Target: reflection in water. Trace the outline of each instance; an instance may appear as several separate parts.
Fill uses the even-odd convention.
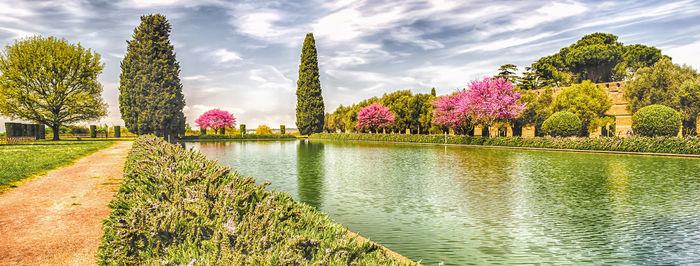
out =
[[[285,142],[230,142],[223,144],[187,143],[187,147],[193,147],[248,176],[254,176],[259,183],[272,182],[271,188],[285,192],[327,213],[337,222],[412,259],[432,266],[443,260],[446,265],[491,264],[700,264],[700,160],[696,159],[472,148],[321,141]]]
[[[297,168],[298,178],[297,189],[300,200],[318,209],[322,206],[323,172],[323,143],[304,140],[298,142],[297,149]]]

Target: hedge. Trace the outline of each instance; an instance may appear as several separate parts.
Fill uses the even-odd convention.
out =
[[[680,130],[681,126],[681,122],[680,115],[673,109],[669,107],[661,105],[649,105],[638,110],[632,117],[632,128],[634,133],[644,136],[676,136]]]
[[[542,123],[542,129],[546,135],[557,137],[567,137],[574,136],[579,133],[582,123],[580,119],[573,113],[564,111],[565,112],[557,112],[553,114]]]
[[[103,224],[104,233],[97,257],[99,265],[111,264],[228,265],[290,265],[312,264],[325,265],[388,265],[413,264],[405,258],[401,261],[380,245],[360,238],[332,220],[325,214],[303,203],[296,202],[288,194],[264,190],[267,184],[257,185],[252,178],[242,176],[194,151],[170,144],[150,135],[136,139],[126,161],[124,180],[114,199],[108,206],[113,210]]]
[[[283,135],[279,134],[259,134],[229,135],[208,134],[206,135],[201,135],[197,137],[200,139],[256,139],[296,139],[296,136],[287,134]]]
[[[345,133],[318,133],[309,137],[313,139],[346,140],[395,142],[449,144],[459,144],[493,146],[544,148],[559,149],[592,150],[634,152],[656,153],[689,154],[700,155],[700,137],[686,137],[682,138],[672,137],[600,137],[596,138],[574,137],[565,138],[557,137],[536,137],[532,138],[514,137],[501,137],[487,138],[475,136],[451,135],[418,135],[396,134],[367,134]]]

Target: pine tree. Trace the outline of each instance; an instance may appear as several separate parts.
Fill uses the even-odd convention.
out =
[[[322,132],[324,123],[324,106],[319,77],[319,71],[317,59],[317,52],[315,46],[315,41],[312,33],[308,33],[303,44],[301,58],[301,62],[299,68],[299,79],[297,83],[298,87],[296,93],[297,97],[296,118],[296,124],[301,134],[305,135]]]
[[[141,24],[134,30],[133,39],[127,42],[127,53],[121,64],[122,72],[120,76],[120,111],[125,124],[129,131],[139,134],[154,134],[158,136],[165,137],[185,134],[185,119],[183,111],[185,103],[181,82],[179,76],[180,68],[169,40],[171,25],[163,15],[154,14],[141,17]]]

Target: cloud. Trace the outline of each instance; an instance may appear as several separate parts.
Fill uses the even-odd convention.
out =
[[[220,64],[239,61],[240,60],[242,60],[241,56],[237,53],[232,51],[230,51],[224,48],[221,48],[210,52],[210,56],[216,60],[216,62]]]
[[[700,68],[700,58],[698,55],[698,51],[700,51],[700,41],[697,41],[683,45],[671,47],[667,47],[663,49],[664,54],[671,56],[673,59],[674,63],[685,64],[692,66],[694,69],[699,70]]]
[[[193,81],[206,80],[208,79],[207,76],[201,75],[191,75],[193,76],[188,76],[182,77],[182,80]]]

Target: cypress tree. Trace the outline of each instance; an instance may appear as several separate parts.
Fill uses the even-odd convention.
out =
[[[140,134],[154,134],[161,137],[165,137],[185,134],[185,119],[183,111],[185,104],[181,81],[179,77],[180,71],[179,64],[176,60],[175,54],[169,40],[171,25],[163,15],[157,14],[141,16],[141,23],[135,30],[131,41],[127,41],[127,53],[121,64],[122,72],[120,76],[120,111],[128,131]]]
[[[298,87],[296,93],[297,97],[296,118],[296,124],[299,130],[300,134],[305,135],[322,132],[324,123],[324,105],[321,90],[317,57],[317,53],[315,45],[315,41],[312,33],[308,33],[303,44],[301,58],[301,62],[299,68],[299,79],[297,83]]]
[[[432,88],[431,89],[431,94],[430,92],[431,96],[436,96],[436,91],[434,87]]]

